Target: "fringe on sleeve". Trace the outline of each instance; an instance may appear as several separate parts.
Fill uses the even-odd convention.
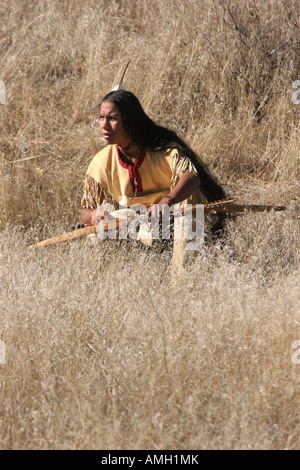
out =
[[[196,176],[198,174],[195,166],[189,158],[185,156],[181,156],[177,153],[175,153],[172,159],[172,165],[171,172],[172,170],[172,175],[170,183],[170,187],[172,190],[177,183],[178,182],[180,173],[184,172],[188,170]]]
[[[197,170],[194,164],[189,157],[184,155],[180,155],[177,151],[173,156],[172,161],[172,175],[170,183],[170,190],[172,190],[178,182],[179,178],[183,172],[188,171],[199,177]],[[201,191],[199,186],[195,192],[188,199],[195,202],[200,203],[208,203],[207,199]]]
[[[84,183],[83,196],[81,202],[81,209],[95,209],[104,202],[111,204],[118,210],[118,204],[112,197],[105,188],[92,177],[88,175],[86,175]]]

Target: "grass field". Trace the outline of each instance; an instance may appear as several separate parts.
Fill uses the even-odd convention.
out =
[[[300,49],[300,21],[297,0],[253,0],[249,2],[222,0],[88,0],[66,1],[2,0],[0,7],[0,80],[5,84],[5,99],[0,87],[0,287],[0,449],[300,449],[299,395],[300,367],[299,224],[299,185]],[[97,103],[117,83],[127,61],[131,60],[125,80],[128,89],[137,95],[148,114],[156,121],[173,129],[193,147],[224,187],[228,195],[243,203],[287,205],[287,211],[243,215],[229,221],[225,244],[207,241],[197,257],[189,261],[174,282],[170,272],[170,253],[145,250],[132,243],[106,242],[88,246],[83,239],[37,251],[27,248],[32,243],[70,230],[79,220],[84,174],[93,155],[104,146],[97,123]]]

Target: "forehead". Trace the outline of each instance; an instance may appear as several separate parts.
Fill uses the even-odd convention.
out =
[[[105,101],[101,104],[100,109],[100,114],[103,115],[119,115],[121,114],[119,109],[118,106],[113,103],[109,101]]]

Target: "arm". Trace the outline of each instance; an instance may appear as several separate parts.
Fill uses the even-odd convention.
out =
[[[198,176],[195,175],[191,172],[187,170],[181,176],[175,187],[167,194],[174,199],[176,203],[180,202],[186,199],[193,193],[196,191],[200,184],[200,180]],[[170,198],[163,198],[159,203],[159,205],[166,203],[170,206],[174,203]]]
[[[109,213],[97,209],[97,206],[101,205],[104,199],[103,191],[101,185],[94,180],[90,175],[86,175],[84,187],[84,194],[81,203],[82,208],[81,213],[81,223],[85,225],[91,224],[95,224],[99,223],[102,218],[106,216]]]
[[[187,170],[180,176],[179,180],[173,189],[166,195],[171,197],[170,198],[165,196],[161,200],[158,205],[160,206],[164,204],[168,205],[170,208],[174,203],[174,199],[176,204],[177,203],[187,199],[190,195],[196,191],[200,184],[200,180],[198,176],[194,175],[193,173]],[[154,212],[156,213],[155,207],[151,206],[148,211],[148,218],[152,214],[154,217]]]

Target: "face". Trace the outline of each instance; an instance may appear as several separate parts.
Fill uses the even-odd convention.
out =
[[[113,103],[109,101],[106,101],[101,104],[100,111],[99,119],[100,125],[100,129],[104,138],[108,144],[114,144],[118,145],[122,147],[126,147],[132,140],[125,131],[123,127],[121,115],[119,108]]]

